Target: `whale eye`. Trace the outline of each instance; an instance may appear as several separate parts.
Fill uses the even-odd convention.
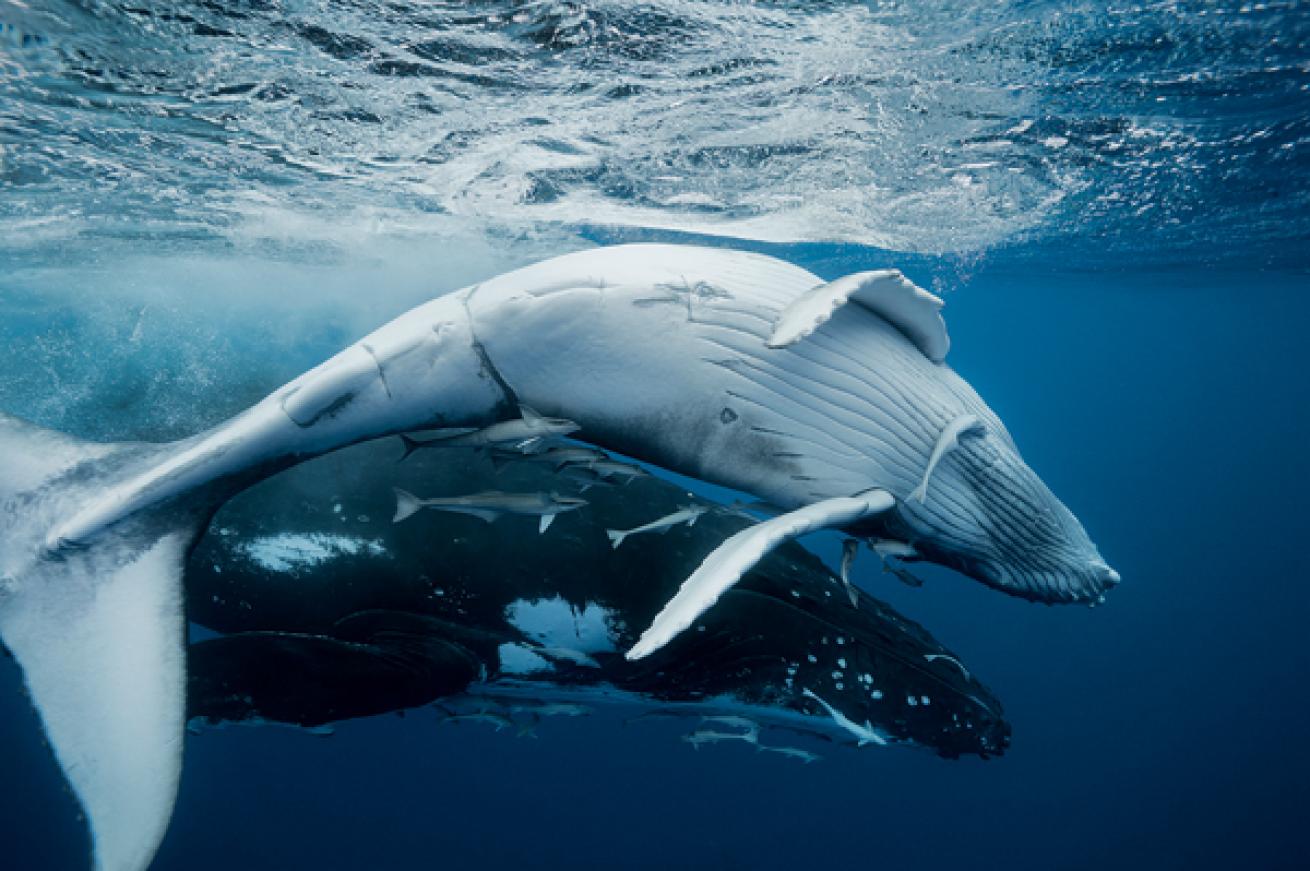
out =
[[[724,407],[721,412],[720,417],[721,422],[726,425],[735,421],[739,418],[738,414],[728,407]]]

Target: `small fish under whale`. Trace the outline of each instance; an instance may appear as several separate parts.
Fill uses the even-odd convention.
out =
[[[546,417],[525,406],[519,406],[520,418],[497,422],[483,428],[445,436],[436,436],[425,440],[406,435],[401,436],[405,449],[402,460],[406,459],[415,452],[427,448],[453,448],[470,447],[480,449],[513,447],[521,452],[529,452],[543,445],[548,438],[570,435],[580,428],[578,424],[570,420]]]
[[[503,515],[522,515],[539,517],[539,533],[545,533],[557,515],[582,508],[588,504],[587,500],[551,492],[511,493],[492,490],[461,496],[420,498],[398,487],[392,489],[398,503],[392,521],[398,523],[426,508],[472,516],[491,523]]]

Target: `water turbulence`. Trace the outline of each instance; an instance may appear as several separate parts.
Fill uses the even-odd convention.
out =
[[[1203,240],[1226,234],[1238,248],[1279,263],[1302,259],[1305,192],[1282,181],[1307,171],[1307,36],[1283,3],[1236,7],[1164,4],[820,3],[621,2],[617,0],[447,3],[312,2],[300,4],[101,2],[10,6],[0,13],[1,179],[14,194],[0,203],[3,245],[23,249],[50,239],[122,233],[291,247],[347,244],[346,220],[385,233],[410,233],[442,215],[518,229],[545,223],[676,230],[781,242],[834,241],[923,253],[973,253],[1026,240],[1061,238],[1090,266],[1114,249],[1150,259],[1163,249],[1213,257]],[[337,217],[334,229],[315,218],[324,208]]]

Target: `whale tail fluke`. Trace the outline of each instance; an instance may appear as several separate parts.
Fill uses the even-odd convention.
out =
[[[182,574],[185,557],[213,506],[202,495],[133,514],[81,542],[49,544],[51,531],[93,497],[172,449],[158,445],[86,443],[0,414],[0,639],[17,661],[55,755],[89,822],[96,871],[143,871],[154,856],[171,816],[180,774],[185,715],[185,624],[183,615]]]
[[[606,534],[609,539],[612,549],[617,550],[623,543],[629,533],[626,531],[611,529],[606,529]]]

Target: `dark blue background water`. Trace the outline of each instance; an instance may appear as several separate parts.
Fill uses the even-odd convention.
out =
[[[1305,550],[1310,415],[1303,376],[1303,332],[1310,315],[1304,274],[1120,270],[1073,275],[1028,269],[984,271],[947,300],[953,362],[1004,417],[1029,461],[1077,512],[1125,580],[1101,609],[1045,607],[1012,600],[942,571],[919,591],[893,585],[864,562],[860,581],[931,629],[1001,696],[1014,727],[1013,747],[1001,760],[951,762],[899,749],[836,750],[809,767],[731,746],[694,752],[678,740],[679,724],[625,724],[619,712],[543,724],[539,740],[517,739],[472,726],[442,726],[431,711],[344,725],[328,738],[279,729],[215,731],[190,738],[180,803],[157,866],[164,869],[641,868],[788,868],[814,866],[1077,868],[1299,868],[1310,858],[1301,823],[1310,794],[1304,687],[1310,660],[1304,640],[1310,607]],[[86,850],[69,797],[22,701],[16,668],[2,670],[0,827],[6,868],[80,868]],[[795,252],[833,270],[837,248]]]

